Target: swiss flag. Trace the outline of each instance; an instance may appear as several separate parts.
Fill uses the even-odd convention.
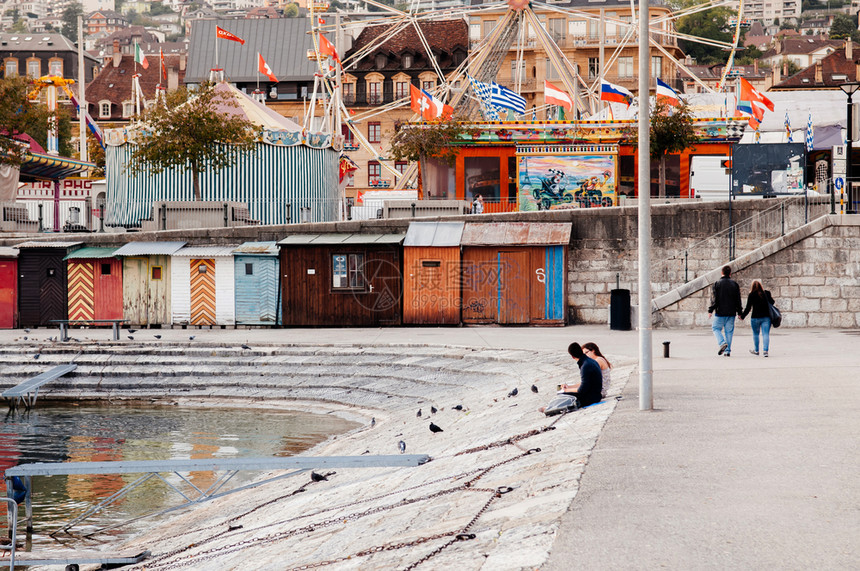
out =
[[[319,36],[319,53],[323,55],[328,55],[332,57],[335,61],[340,61],[334,45],[321,34]]]
[[[423,119],[429,121],[437,119],[440,117],[450,118],[453,113],[453,108],[445,104],[440,100],[421,90],[410,84],[410,104],[411,108],[415,113],[420,114]]]
[[[267,76],[270,81],[278,83],[278,80],[270,66],[265,61],[261,54],[258,51],[258,71],[262,74]]]

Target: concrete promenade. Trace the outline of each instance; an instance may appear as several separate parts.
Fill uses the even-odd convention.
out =
[[[612,387],[623,396],[605,422],[595,415],[593,426],[584,417],[534,440],[549,453],[553,470],[563,469],[565,441],[588,446],[579,475],[556,500],[567,503],[552,523],[500,499],[503,509],[487,512],[486,532],[505,529],[504,518],[532,519],[543,531],[520,532],[505,542],[489,537],[467,556],[470,543],[463,542],[423,564],[422,568],[503,569],[727,569],[847,569],[860,567],[860,361],[860,330],[774,329],[768,359],[748,354],[752,341],[748,323],[738,321],[731,358],[718,357],[710,329],[653,331],[655,411],[638,411],[638,371],[628,372],[628,383]],[[631,371],[638,349],[638,332],[614,332],[604,326],[572,326],[564,328],[503,328],[499,327],[277,330],[143,330],[134,337],[147,343],[187,343],[191,334],[201,343],[226,344],[312,343],[316,345],[390,344],[392,353],[409,355],[402,345],[434,347],[439,345],[501,350],[563,353],[569,341],[595,341],[622,371]],[[416,558],[375,558],[371,568],[402,567]],[[501,435],[543,425],[521,406],[507,412],[534,423]],[[255,568],[250,560],[222,559],[211,568]],[[108,341],[110,330],[73,331],[72,336]],[[439,470],[454,460],[429,443],[422,450],[438,456]],[[491,430],[505,425],[495,416],[471,416]],[[15,344],[22,331],[0,331],[0,344]],[[406,412],[388,419],[393,431],[404,431]],[[28,334],[32,342],[56,335],[56,330],[39,329]],[[522,497],[526,504],[550,489],[543,483]],[[530,407],[547,396],[544,385],[541,393],[519,403]],[[279,568],[276,559],[259,558],[257,568]],[[460,426],[453,416],[442,416],[451,433]],[[355,442],[336,440],[330,447],[355,449]],[[547,365],[555,376],[566,363],[562,359]],[[662,358],[662,342],[671,341],[671,358]],[[500,484],[522,476],[506,472]],[[342,565],[332,568],[362,568],[359,562]],[[190,519],[187,523],[203,526],[211,521]],[[311,561],[328,557],[312,551]],[[377,444],[368,432],[369,449]],[[436,516],[447,513],[440,504]],[[527,378],[518,370],[512,377]],[[408,433],[409,443],[419,438]]]

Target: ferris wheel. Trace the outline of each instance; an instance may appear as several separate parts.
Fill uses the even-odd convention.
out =
[[[586,117],[600,110],[600,82],[631,62],[631,49],[638,45],[639,26],[636,2],[614,4],[612,14],[590,7],[571,7],[548,1],[511,0],[487,1],[482,4],[427,10],[416,0],[406,9],[399,9],[374,0],[357,0],[367,7],[374,7],[379,12],[358,14],[327,12],[328,5],[317,0],[309,5],[315,51],[308,55],[316,60],[318,69],[314,92],[326,96],[326,120],[336,140],[342,124],[347,126],[361,146],[377,157],[384,168],[394,172],[381,153],[362,135],[361,124],[397,110],[408,114],[410,98],[408,93],[365,109],[348,109],[340,89],[342,75],[358,68],[361,63],[407,30],[414,30],[437,78],[431,94],[454,108],[457,116],[481,120],[480,99],[469,86],[469,77],[481,82],[498,81],[503,62],[511,60],[511,76],[503,78],[511,89],[519,93],[525,81],[525,63],[528,53],[540,48],[554,71],[553,81],[560,83],[576,102],[578,115]],[[658,10],[649,16],[649,43],[652,53],[658,53],[698,84],[704,92],[715,93],[723,91],[732,71],[742,32],[749,25],[743,18],[743,0],[705,0],[698,4],[677,10]],[[455,69],[443,72],[423,31],[422,24],[443,20],[465,20],[469,25],[489,15],[496,15],[491,32],[471,37],[469,53]],[[679,40],[703,45],[728,52],[727,63],[716,89],[702,81],[687,66],[678,44]],[[725,8],[730,14],[727,23],[732,37],[729,42],[677,32],[678,19],[714,8]],[[339,37],[356,36],[367,26],[381,26],[383,30],[369,42],[351,51],[336,64],[329,48]],[[599,72],[582,70],[568,57],[575,49],[593,47],[597,38],[600,52]],[[543,107],[532,107],[518,120],[529,120]],[[552,20],[564,22],[566,27],[559,30],[547,25]]]

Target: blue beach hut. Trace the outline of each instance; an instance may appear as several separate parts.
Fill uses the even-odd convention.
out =
[[[278,325],[279,300],[278,261],[279,249],[273,240],[272,242],[246,242],[233,251],[235,270],[235,320],[237,325]]]

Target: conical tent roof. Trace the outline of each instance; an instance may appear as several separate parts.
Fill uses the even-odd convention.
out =
[[[216,93],[223,93],[233,96],[237,106],[232,106],[216,100],[216,107],[219,112],[230,115],[240,115],[252,123],[265,129],[282,130],[297,132],[301,131],[302,127],[293,121],[266,107],[229,83],[223,82],[215,86]]]

